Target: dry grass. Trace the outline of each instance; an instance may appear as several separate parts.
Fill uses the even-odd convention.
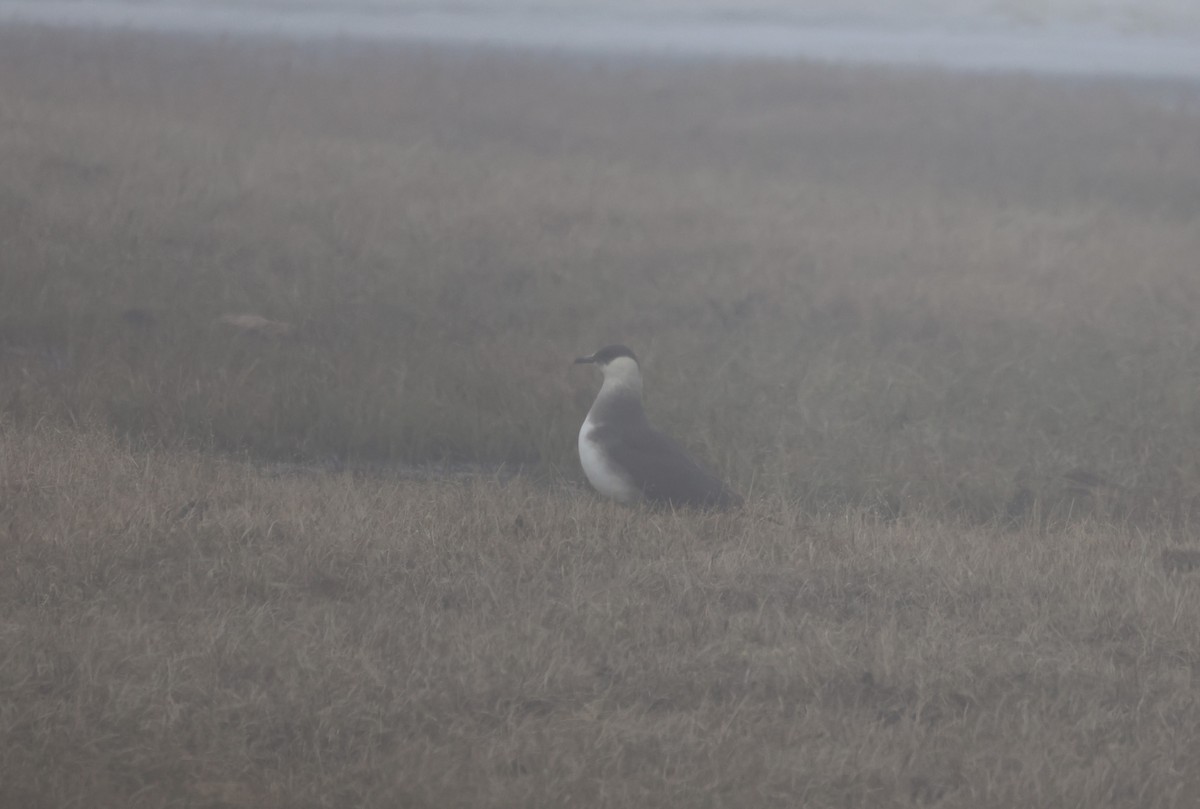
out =
[[[717,518],[626,510],[571,488],[480,480],[467,484],[331,475],[279,476],[198,453],[130,452],[110,438],[47,431],[13,434],[0,436],[5,562],[0,576],[3,622],[0,804],[26,806],[955,806],[1191,806],[1200,787],[1199,593],[1194,575],[1165,571],[1156,540],[1085,522],[1053,535],[952,526],[916,517],[886,524],[850,514],[808,521],[790,503],[761,499],[745,514]]]
[[[0,631],[0,806],[217,806],[1190,806],[1200,791],[1196,550],[1189,531],[1200,488],[1200,273],[1200,154],[1195,96],[1183,88],[819,69],[811,66],[581,61],[499,54],[185,40],[0,31]],[[752,495],[746,513],[719,518],[618,509],[575,487],[574,434],[597,384],[569,360],[615,339],[644,354],[651,415]],[[535,475],[410,480],[405,465],[445,460],[530,469]],[[278,460],[335,461],[347,472],[284,471]]]

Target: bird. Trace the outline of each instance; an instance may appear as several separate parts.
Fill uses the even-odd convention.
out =
[[[591,355],[575,359],[574,364],[596,364],[603,373],[603,384],[580,429],[578,443],[581,465],[591,485],[603,496],[628,504],[642,500],[674,507],[685,506],[711,510],[726,510],[742,506],[742,499],[718,478],[691,459],[680,445],[649,423],[642,404],[642,377],[639,363],[633,351],[624,345],[608,345]]]

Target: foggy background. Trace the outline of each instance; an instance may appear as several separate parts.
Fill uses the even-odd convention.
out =
[[[0,44],[0,790],[0,807],[779,807],[1195,809],[1200,776],[1200,278],[1200,3],[511,1],[1,1]],[[582,473],[576,440],[600,381],[572,359],[620,341],[643,361],[647,417],[746,498],[733,514],[623,507],[596,495]]]

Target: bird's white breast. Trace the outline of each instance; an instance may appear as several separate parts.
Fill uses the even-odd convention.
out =
[[[599,443],[590,437],[594,426],[590,413],[579,431],[578,446],[581,463],[586,476],[593,487],[602,495],[627,503],[637,499],[638,493],[625,474],[614,465]]]

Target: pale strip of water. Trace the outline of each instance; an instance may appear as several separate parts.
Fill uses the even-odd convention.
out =
[[[160,1],[151,3],[114,0],[0,0],[0,21],[79,27],[98,27],[177,32],[266,35],[303,39],[351,38],[550,49],[564,52],[689,57],[812,59],[837,62],[940,67],[950,69],[1200,80],[1200,37],[1126,35],[1101,27],[1069,26],[1018,27],[985,20],[973,25],[939,25],[933,21],[881,24],[831,18],[817,20],[747,15],[723,17],[694,13],[656,15],[507,7],[426,8],[306,4],[291,6]]]

